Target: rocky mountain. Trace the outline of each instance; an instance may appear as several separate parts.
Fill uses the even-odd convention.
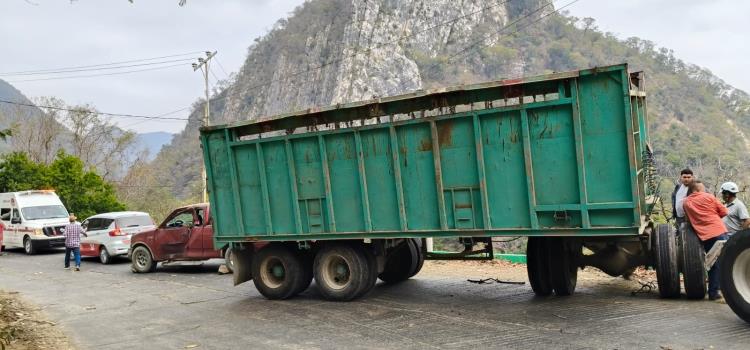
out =
[[[298,7],[289,18],[279,20],[270,32],[250,45],[245,63],[230,86],[211,98],[212,124],[268,117],[278,113],[396,94],[418,89],[540,74],[627,62],[633,70],[645,70],[647,77],[651,133],[663,176],[671,177],[680,167],[691,166],[713,183],[732,177],[738,181],[750,181],[739,169],[748,163],[750,127],[750,99],[747,94],[730,86],[707,70],[681,61],[667,49],[657,48],[652,42],[636,38],[620,40],[612,34],[599,31],[591,19],[580,19],[556,12],[549,0],[399,0],[311,0]],[[199,198],[200,155],[197,130],[203,109],[199,101],[186,129],[161,151],[154,163],[154,183],[170,186],[178,200],[189,201]]]

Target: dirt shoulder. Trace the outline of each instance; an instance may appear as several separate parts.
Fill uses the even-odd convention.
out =
[[[65,335],[54,322],[48,321],[39,308],[23,300],[17,292],[11,292],[0,290],[0,342],[6,349],[31,350],[54,349],[71,350],[76,349]]]

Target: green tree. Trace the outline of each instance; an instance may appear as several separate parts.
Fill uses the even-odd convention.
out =
[[[0,165],[0,192],[8,192],[41,189],[54,189],[70,212],[74,213],[79,217],[84,218],[98,213],[124,210],[125,206],[117,200],[113,186],[105,181],[97,173],[85,169],[83,161],[76,157],[60,151],[54,161],[49,165],[32,162],[25,153],[15,152],[3,156]]]

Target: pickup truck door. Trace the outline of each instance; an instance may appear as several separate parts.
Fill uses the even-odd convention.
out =
[[[213,240],[212,221],[210,217],[210,212],[204,207],[196,208],[197,221],[196,229],[199,229],[198,233],[202,244],[201,251],[202,257],[207,259],[214,258],[219,258],[223,257],[220,250],[214,249]],[[207,218],[206,212],[209,215]]]
[[[157,260],[176,259],[184,258],[186,255],[186,250],[194,224],[194,215],[192,207],[173,212],[170,216],[157,230],[155,235],[156,237],[155,248]]]

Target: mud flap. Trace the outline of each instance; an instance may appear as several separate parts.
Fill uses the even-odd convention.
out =
[[[230,248],[233,249],[232,254],[232,258],[234,259],[233,280],[235,286],[248,281],[252,280],[251,263],[253,255],[253,250],[249,249],[244,249]]]

